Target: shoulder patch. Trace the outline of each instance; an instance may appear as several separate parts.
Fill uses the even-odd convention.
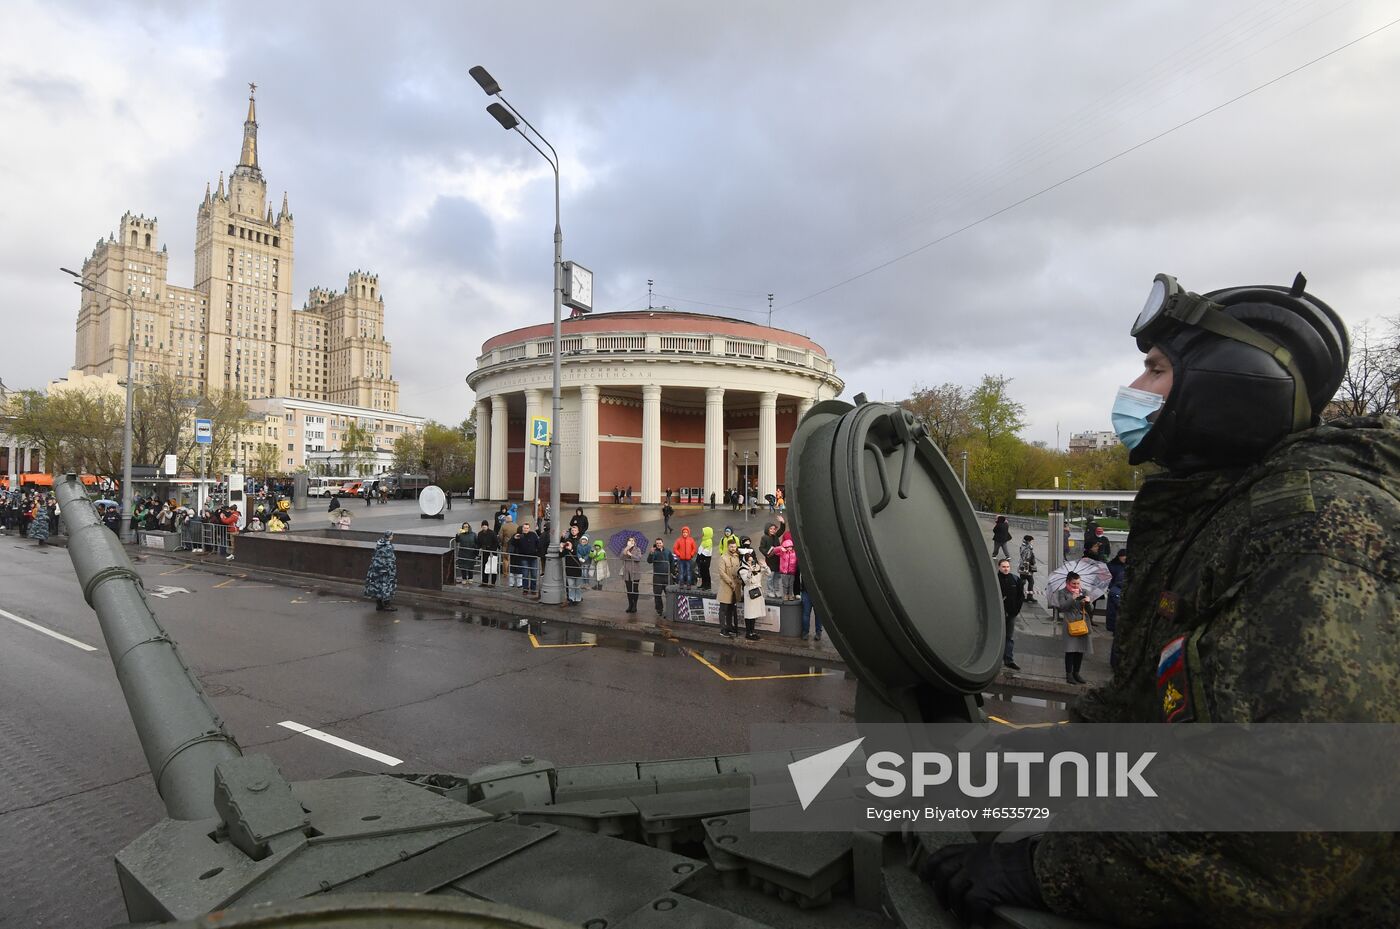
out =
[[[1156,675],[1157,689],[1161,710],[1161,719],[1165,722],[1189,722],[1195,720],[1195,699],[1187,661],[1187,637],[1182,635],[1170,640],[1160,652]]]
[[[1281,521],[1316,512],[1316,504],[1312,491],[1310,471],[1305,470],[1295,470],[1269,475],[1251,486],[1249,495],[1252,520],[1257,524],[1266,524]]]

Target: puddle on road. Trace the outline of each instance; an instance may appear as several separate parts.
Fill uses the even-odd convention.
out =
[[[1069,719],[1068,703],[1062,700],[1035,697],[1019,694],[1011,694],[1003,692],[989,692],[983,694],[984,700],[983,710],[990,716],[994,716],[1019,725],[1043,723],[1055,723]]]
[[[841,678],[851,676],[833,661],[825,662],[800,656],[785,656],[728,649],[718,646],[692,645],[653,638],[644,634],[609,630],[604,631],[557,621],[543,621],[490,612],[462,610],[436,611],[412,608],[408,618],[421,622],[457,622],[522,635],[533,634],[539,646],[585,645],[656,658],[689,658],[693,653],[701,656],[709,663],[737,677],[744,676],[816,674],[833,671],[828,677]]]

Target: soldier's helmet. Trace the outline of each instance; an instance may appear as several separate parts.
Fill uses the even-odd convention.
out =
[[[1231,336],[1228,326],[1180,323],[1153,337],[1138,336],[1138,347],[1145,352],[1155,345],[1165,353],[1173,365],[1173,387],[1153,426],[1129,458],[1132,463],[1153,460],[1177,471],[1250,464],[1290,433],[1312,426],[1339,386],[1347,368],[1350,346],[1345,326],[1331,306],[1305,291],[1306,281],[1300,273],[1292,286],[1256,285],[1227,288],[1203,294],[1209,309],[1244,325]]]

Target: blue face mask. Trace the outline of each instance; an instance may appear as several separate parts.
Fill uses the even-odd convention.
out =
[[[1153,426],[1147,417],[1161,409],[1165,402],[1165,398],[1158,394],[1124,386],[1119,389],[1112,408],[1111,419],[1115,431],[1121,442],[1130,450],[1135,449]]]

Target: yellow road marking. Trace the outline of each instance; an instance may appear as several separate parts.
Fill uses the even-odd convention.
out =
[[[1000,717],[989,714],[987,718],[992,721],[1017,730],[1022,729],[1047,728],[1055,726],[1068,724],[1068,720],[1041,723],[1019,724],[1013,723]]]
[[[589,642],[579,643],[541,644],[534,633],[530,632],[528,635],[529,640],[533,648],[564,648],[587,647],[593,647],[596,643]]]
[[[820,671],[788,674],[749,676],[731,676],[696,652],[692,651],[691,656],[712,671],[726,682],[759,681],[810,678],[826,676],[835,672],[824,670]]]
[[[168,571],[160,572],[160,576],[172,575],[187,570],[194,566],[191,564],[185,564]]]

